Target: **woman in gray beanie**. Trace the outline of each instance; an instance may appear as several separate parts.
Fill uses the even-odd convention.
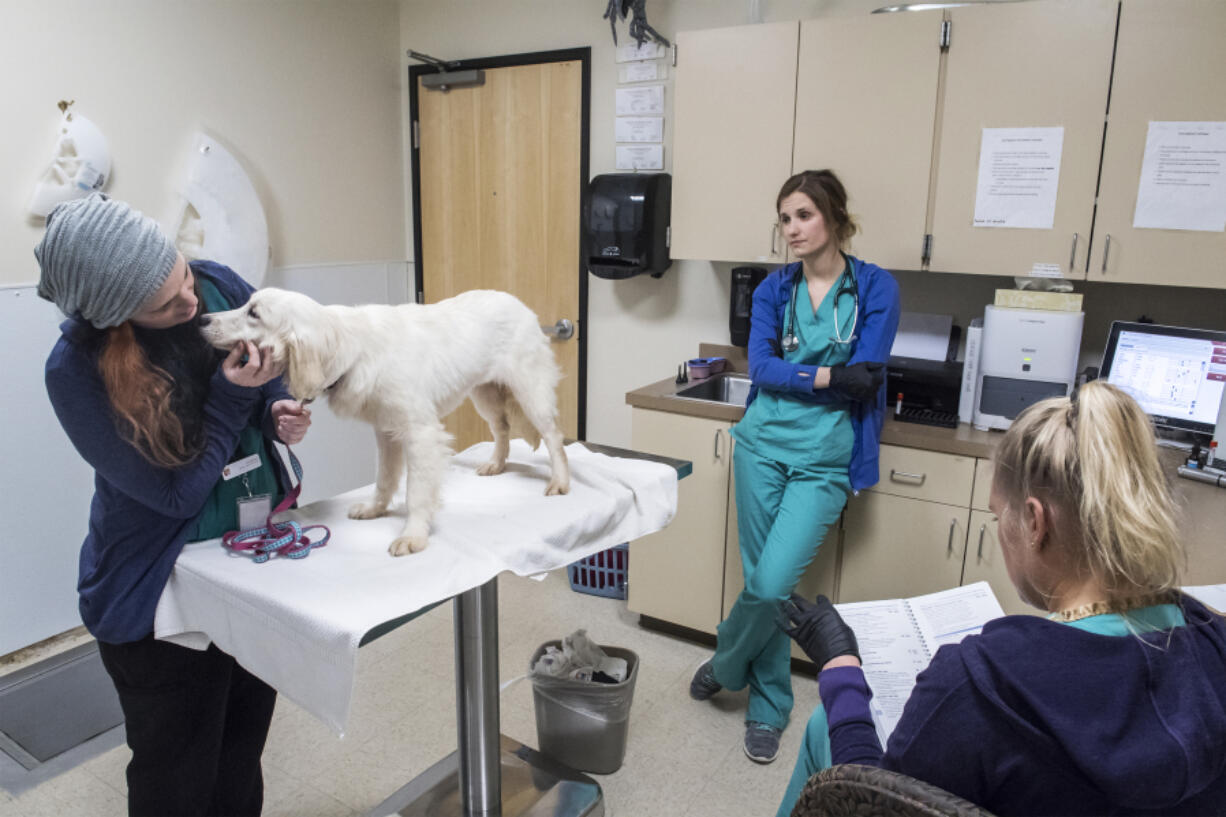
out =
[[[275,702],[275,692],[214,645],[201,652],[153,638],[155,607],[183,545],[237,528],[238,506],[271,509],[290,483],[271,442],[298,443],[310,423],[310,414],[287,394],[270,356],[249,344],[219,354],[201,338],[198,322],[200,314],[240,307],[254,290],[229,268],[208,261],[187,262],[153,221],[122,203],[98,193],[59,205],[48,217],[46,233],[34,251],[41,268],[39,295],[57,304],[68,318],[46,364],[46,387],[55,412],[72,443],[97,474],[88,531],[82,547],[78,586],[80,612],[120,696],[132,758],[128,766],[129,812],[133,815],[258,815],[262,807],[263,785],[260,761]],[[241,478],[222,479],[223,467],[241,461]]]

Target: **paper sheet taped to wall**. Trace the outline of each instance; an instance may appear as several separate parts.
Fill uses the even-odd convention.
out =
[[[974,227],[998,227],[1048,229],[1053,228],[1064,132],[1063,127],[1031,127],[1027,128],[984,128],[982,134],[976,200],[973,221]]]
[[[1142,167],[1133,226],[1140,228],[1226,232],[1226,122],[1150,122]]]

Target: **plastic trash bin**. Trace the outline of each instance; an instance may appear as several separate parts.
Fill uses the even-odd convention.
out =
[[[626,750],[630,711],[637,674],[638,658],[632,650],[601,646],[606,655],[624,659],[627,663],[626,680],[615,684],[577,681],[534,674],[531,669],[550,646],[561,648],[561,640],[554,640],[541,645],[533,655],[529,665],[529,676],[532,681],[539,749],[541,753],[575,770],[600,774],[614,773],[622,764]]]

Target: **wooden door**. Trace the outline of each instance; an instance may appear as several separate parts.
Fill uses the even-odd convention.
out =
[[[968,6],[951,9],[952,38],[947,57],[932,223],[930,270],[1026,277],[1036,271],[1066,277],[1084,278],[1109,88],[1117,5],[1116,0],[1045,0],[1041,2]],[[1064,128],[1052,228],[975,226],[974,222],[981,146],[984,128]],[[1030,191],[1018,189],[1017,200],[1023,202]]]
[[[860,227],[850,246],[855,255],[889,269],[920,269],[925,228],[940,63],[941,13],[926,12],[801,21],[793,170],[831,168],[847,187],[850,211]]]
[[[418,278],[422,300],[430,304],[470,289],[496,289],[511,292],[532,308],[545,328],[564,318],[575,326],[570,339],[554,338],[552,346],[564,376],[558,387],[559,416],[564,434],[572,439],[582,436],[583,276],[580,250],[582,195],[587,173],[585,141],[586,75],[583,58],[484,68],[484,85],[428,91],[416,77],[417,148],[414,172],[421,192],[417,204]],[[493,436],[468,401],[446,420],[457,450]]]
[[[1133,228],[1142,167],[1150,122],[1226,122],[1226,92],[1221,83],[1226,74],[1226,4],[1218,0],[1128,0],[1121,8],[1110,115],[1104,146],[1102,179],[1088,280],[1131,282],[1183,286],[1226,288],[1226,231]]]
[[[673,174],[670,253],[672,258],[777,263],[786,260],[786,245],[776,233],[775,196],[791,172],[798,24],[793,21],[678,33],[674,91]]]

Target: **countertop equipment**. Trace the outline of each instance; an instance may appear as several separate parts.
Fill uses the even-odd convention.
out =
[[[1075,384],[1084,317],[1085,313],[997,307],[989,304],[985,309],[981,351],[978,396],[974,409],[973,424],[976,429],[1007,429],[1015,417],[1028,406],[1048,397],[1068,395]]]
[[[939,361],[890,355],[887,365],[887,401],[897,420],[953,428],[958,426],[958,407],[963,369],[963,363],[955,361]],[[903,401],[900,409],[897,404],[900,396]]]
[[[961,328],[953,324],[953,316],[903,311],[887,365],[887,402],[897,420],[956,429],[959,421],[958,410],[963,364],[956,361]]]

